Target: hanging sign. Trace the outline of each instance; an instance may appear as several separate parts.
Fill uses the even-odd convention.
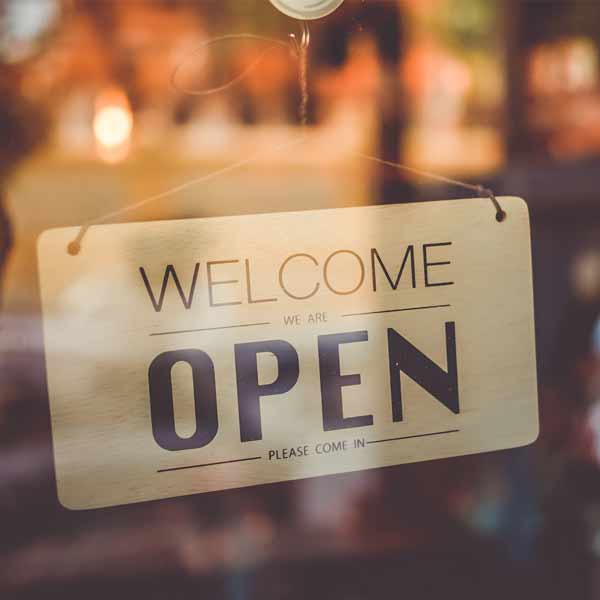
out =
[[[81,252],[74,256],[65,251],[78,229],[47,230],[38,241],[48,383],[59,500],[68,508],[85,509],[325,475],[516,447],[532,442],[538,434],[538,419],[529,216],[524,201],[514,198],[501,198],[508,219],[499,224],[487,199],[175,221],[95,226],[88,231]]]

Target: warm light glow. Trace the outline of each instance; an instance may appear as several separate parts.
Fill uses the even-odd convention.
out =
[[[112,162],[122,160],[128,154],[133,128],[133,115],[127,97],[120,90],[110,89],[99,96],[93,123],[93,129],[98,151],[102,159]]]
[[[119,146],[127,142],[131,134],[133,126],[133,122],[131,114],[126,108],[118,106],[107,106],[99,111],[94,120],[94,133],[99,143],[105,146],[110,147]]]

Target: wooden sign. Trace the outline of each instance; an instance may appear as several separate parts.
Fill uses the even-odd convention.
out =
[[[538,420],[529,216],[525,202],[516,198],[501,198],[507,221],[498,224],[491,203],[483,199],[206,219],[96,226],[87,233],[81,252],[74,257],[65,251],[78,229],[47,230],[38,242],[47,368],[58,492],[64,507],[84,509],[366,469],[508,448],[531,443],[538,435]]]

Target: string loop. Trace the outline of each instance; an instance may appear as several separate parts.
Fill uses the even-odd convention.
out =
[[[207,96],[219,93],[229,89],[244,80],[263,60],[275,47],[282,47],[292,51],[292,55],[295,59],[299,58],[301,46],[294,34],[290,34],[290,40],[286,41],[250,33],[241,33],[239,34],[228,34],[209,39],[204,42],[197,48],[188,54],[175,68],[171,75],[171,84],[173,88],[182,93],[193,96]],[[269,44],[243,71],[221,85],[215,87],[199,90],[187,87],[178,83],[178,75],[190,59],[206,52],[210,47],[225,42],[238,41],[247,40],[265,42]]]

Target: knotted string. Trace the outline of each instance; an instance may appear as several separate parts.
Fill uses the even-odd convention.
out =
[[[301,96],[299,111],[300,122],[304,131],[307,121],[309,95],[308,88],[308,52],[311,38],[308,23],[303,20],[301,37],[299,41],[295,34],[291,33],[287,41],[249,33],[229,34],[209,39],[191,53],[176,67],[171,76],[171,82],[174,88],[183,93],[196,96],[208,96],[226,91],[242,81],[253,71],[274,48],[283,47],[291,50],[292,56],[298,61],[299,81]],[[240,73],[221,85],[205,89],[195,89],[182,86],[178,81],[178,75],[190,58],[204,52],[213,45],[234,40],[250,40],[266,42],[271,44],[262,52]],[[76,238],[67,245],[68,254],[76,255],[80,252],[83,240],[90,227],[135,210],[149,203],[167,198],[192,186],[201,184],[261,160],[268,153],[280,153],[304,142],[308,137],[304,134],[289,142],[235,162],[227,166],[149,197],[120,209],[87,221],[81,226]],[[472,184],[373,156],[361,153],[351,153],[356,157],[390,167],[422,177],[466,189],[482,197],[489,198],[495,208],[497,222],[503,222],[508,215],[502,208],[493,191],[481,185]]]

